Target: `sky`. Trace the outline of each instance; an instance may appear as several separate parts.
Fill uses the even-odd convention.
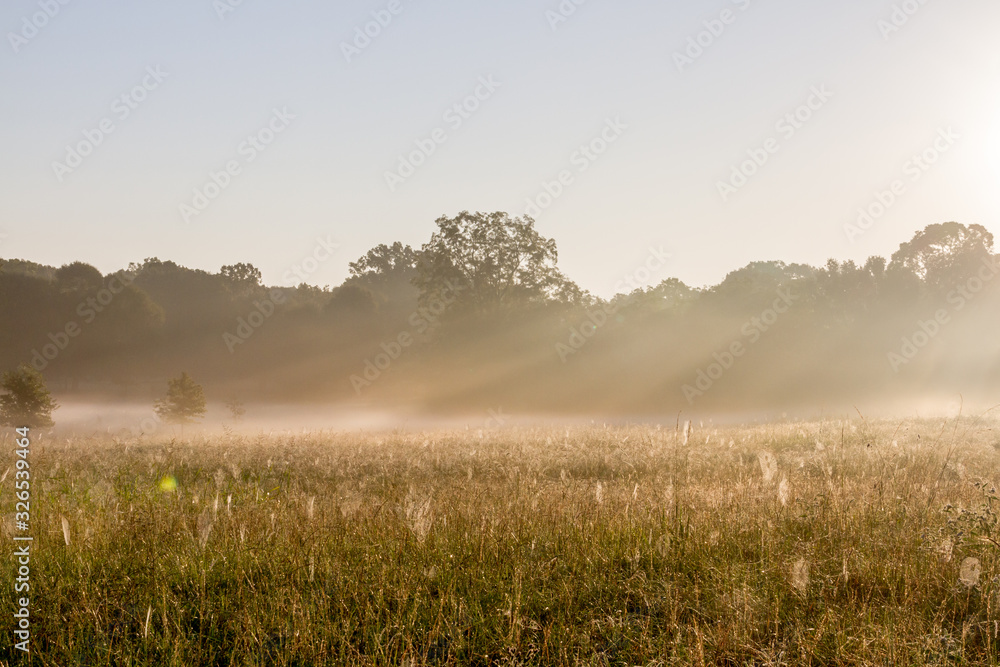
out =
[[[610,297],[625,276],[651,284],[674,276],[693,286],[716,284],[729,272],[757,259],[809,263],[888,256],[926,225],[953,220],[1000,232],[1000,8],[996,0],[841,0],[716,0],[705,2],[618,0],[315,1],[213,0],[140,1],[6,0],[0,9],[0,257],[18,257],[56,266],[80,259],[107,273],[152,256],[215,272],[224,264],[251,262],[271,285],[285,284],[289,269],[320,255],[306,282],[335,286],[347,276],[348,265],[376,244],[400,241],[418,247],[430,239],[436,218],[466,210],[531,214],[540,233],[557,241],[562,271],[590,293]],[[653,253],[671,255],[656,273],[641,270]]]

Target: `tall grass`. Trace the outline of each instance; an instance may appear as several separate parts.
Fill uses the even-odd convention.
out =
[[[857,420],[731,428],[606,427],[412,433],[342,434],[142,440],[87,439],[40,441],[33,448],[32,664],[47,665],[817,665],[1000,664],[1000,569],[991,488],[1000,464],[1000,437],[991,424],[958,422],[871,423]],[[4,596],[0,633],[12,638],[13,593]],[[0,488],[3,513],[13,513],[12,474]],[[7,638],[0,645],[1,664],[20,662]],[[9,554],[2,565],[9,577],[15,562]]]

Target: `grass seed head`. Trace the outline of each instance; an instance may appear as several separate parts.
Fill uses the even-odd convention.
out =
[[[791,488],[786,476],[784,477],[778,487],[778,499],[782,506],[787,506],[791,497]]]
[[[801,595],[806,595],[810,580],[809,563],[805,558],[801,558],[792,565],[790,576],[790,582],[793,589]]]
[[[979,583],[982,571],[980,560],[973,557],[968,557],[963,560],[960,569],[959,580],[961,584],[969,588],[976,587]]]
[[[198,532],[198,538],[200,546],[204,549],[211,533],[214,523],[214,521],[210,513],[206,511],[199,515],[197,524]]]
[[[424,542],[430,531],[433,521],[432,500],[430,496],[421,496],[412,486],[403,502],[403,511],[407,525],[420,543]]]
[[[762,474],[765,483],[770,483],[778,473],[778,465],[776,457],[769,451],[762,451],[758,453],[758,459]]]
[[[65,516],[60,516],[62,529],[65,545],[69,546],[71,542],[70,529],[70,524]]]

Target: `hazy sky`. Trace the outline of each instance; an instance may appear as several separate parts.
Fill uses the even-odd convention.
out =
[[[1000,234],[1000,4],[993,0],[840,0],[716,0],[708,2],[617,0],[396,1],[234,0],[113,1],[7,0],[0,7],[0,118],[0,254],[56,265],[82,259],[107,272],[153,255],[210,271],[237,261],[253,262],[272,285],[327,238],[341,245],[309,282],[336,285],[347,275],[347,264],[378,243],[399,240],[417,247],[428,240],[438,216],[468,210],[523,212],[565,171],[559,196],[541,199],[536,227],[559,244],[561,268],[583,287],[604,296],[645,261],[652,245],[673,255],[654,282],[674,275],[693,285],[711,284],[751,260],[772,259],[813,263],[891,253],[915,231],[935,222],[981,223]],[[851,240],[844,229],[898,180],[885,214]],[[435,149],[406,179],[386,179],[419,144]],[[195,214],[196,195],[232,162],[237,173]],[[754,154],[763,165],[746,164],[747,182],[724,197],[718,186]],[[911,161],[926,151],[933,164]]]

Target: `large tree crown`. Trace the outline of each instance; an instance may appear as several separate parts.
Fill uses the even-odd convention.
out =
[[[580,296],[580,291],[557,268],[558,254],[555,241],[540,235],[534,227],[535,221],[529,216],[511,218],[506,212],[485,213],[464,211],[453,217],[440,217],[436,222],[437,230],[418,254],[416,284],[425,300],[457,286],[458,307],[484,312],[555,300],[571,300]]]

